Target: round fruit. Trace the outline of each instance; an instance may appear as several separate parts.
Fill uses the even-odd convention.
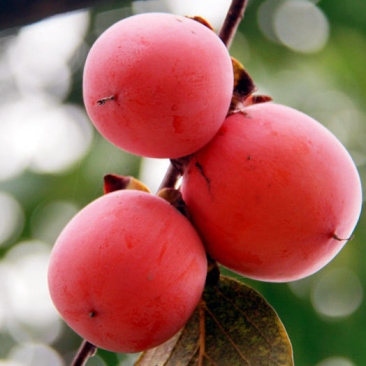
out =
[[[233,88],[233,72],[231,58],[224,44],[214,32],[195,20],[171,14],[157,13],[147,13],[129,17],[118,22],[104,32],[92,46],[85,64],[83,89],[85,106],[92,121],[102,135],[118,147],[138,155],[159,158],[177,158],[193,153],[202,147],[212,139],[222,125],[230,105]]]
[[[282,282],[296,280],[312,274],[328,263],[341,249],[351,235],[359,218],[362,200],[360,179],[355,165],[348,152],[330,131],[309,116],[290,108],[270,103],[249,106],[244,113],[234,114],[228,117],[216,137],[203,149],[192,158],[184,175],[182,186],[182,194],[194,223],[205,243],[208,253],[221,264],[250,278],[267,281]]]
[[[61,316],[74,331],[94,345],[115,352],[136,352],[148,349],[164,342],[174,335],[187,321],[197,305],[203,290],[207,268],[206,256],[201,240],[190,222],[172,206],[162,199],[144,192],[130,190],[113,192],[99,198],[80,211],[69,223],[61,233],[53,249],[50,260],[48,278],[51,297]]]

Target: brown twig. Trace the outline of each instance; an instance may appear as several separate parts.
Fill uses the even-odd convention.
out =
[[[158,190],[159,191],[163,189],[164,188],[174,188],[175,185],[177,181],[181,175],[182,174],[179,169],[177,169],[175,165],[171,162],[163,179]]]
[[[96,353],[97,349],[98,348],[85,340],[84,339],[71,365],[72,366],[81,366],[85,365],[88,359]]]
[[[232,0],[231,4],[224,22],[218,34],[221,39],[225,45],[229,48],[234,37],[237,29],[240,23],[244,16],[244,14],[248,1],[249,0]]]

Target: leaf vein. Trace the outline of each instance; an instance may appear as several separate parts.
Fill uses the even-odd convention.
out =
[[[223,297],[235,307],[235,309],[237,309],[240,314],[242,314],[245,318],[257,331],[269,346],[272,352],[272,345],[268,338],[265,335],[257,325],[253,322],[252,318],[247,315],[240,307],[236,305],[236,303],[229,298],[218,288],[217,289],[217,290],[220,294]]]
[[[249,366],[251,365],[249,361],[245,356],[240,350],[230,336],[225,330],[222,326],[221,324],[215,316],[213,312],[208,308],[207,304],[206,303],[205,309],[211,317],[214,320],[218,327],[225,336],[227,338],[234,348],[239,355],[248,365]]]

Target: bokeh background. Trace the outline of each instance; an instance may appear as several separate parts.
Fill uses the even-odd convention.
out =
[[[97,36],[115,21],[139,12],[162,11],[186,15],[200,15],[208,19],[218,31],[231,1],[225,0],[154,0],[148,1],[118,1],[102,3],[93,8],[52,17],[34,24],[0,32],[0,366],[67,366],[82,341],[60,319],[49,298],[46,281],[47,263],[52,246],[62,228],[77,211],[103,193],[103,176],[108,173],[137,176],[155,192],[169,163],[165,160],[142,159],[119,150],[98,135],[85,113],[82,100],[82,69],[88,50]],[[362,0],[251,0],[231,48],[231,54],[243,63],[262,93],[272,96],[274,100],[306,112],[328,127],[346,146],[357,164],[362,180],[366,182],[366,2]],[[328,266],[309,278],[289,284],[269,284],[243,279],[260,291],[278,312],[292,341],[296,366],[361,366],[366,364],[366,213],[361,216],[354,238]],[[132,365],[137,355],[115,354],[99,350],[96,356],[89,360],[88,366],[110,365],[125,366]]]

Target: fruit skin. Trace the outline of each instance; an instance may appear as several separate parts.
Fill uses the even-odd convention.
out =
[[[200,238],[188,220],[164,200],[144,192],[130,190],[113,192],[99,198],[80,211],[68,224],[60,235],[53,249],[49,265],[48,280],[51,297],[59,313],[70,327],[82,337],[98,347],[117,352],[138,352],[159,345],[171,337],[185,324],[199,301],[204,286],[207,269],[206,255]]]
[[[228,117],[216,137],[191,160],[184,176],[181,190],[194,224],[200,233],[209,254],[221,264],[247,277],[259,280],[278,282],[297,280],[312,274],[328,263],[341,249],[354,230],[360,214],[362,201],[361,182],[355,165],[348,152],[330,131],[309,116],[288,107],[271,103],[265,103],[248,107],[245,114],[237,113]]]
[[[211,140],[222,125],[230,105],[233,88],[233,73],[231,59],[226,47],[213,31],[194,20],[172,14],[156,13],[138,14],[121,20],[105,31],[96,41],[90,51],[85,64],[83,87],[84,100],[87,111],[95,126],[103,136],[118,147],[134,154],[158,158],[175,158],[184,156],[195,152]]]

